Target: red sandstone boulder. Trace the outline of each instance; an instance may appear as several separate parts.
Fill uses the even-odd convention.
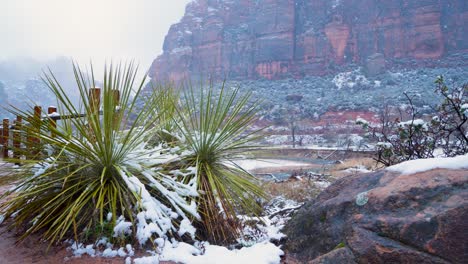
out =
[[[284,230],[288,237],[286,248],[288,255],[286,263],[465,263],[468,258],[467,222],[468,216],[468,170],[455,170],[438,169],[409,175],[386,171],[350,176],[338,180],[318,196],[315,200],[304,205],[293,217]]]

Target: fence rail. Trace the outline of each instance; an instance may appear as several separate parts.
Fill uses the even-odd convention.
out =
[[[27,124],[23,123],[23,119],[22,116],[17,116],[12,122],[7,118],[3,119],[0,129],[0,145],[2,146],[2,150],[0,154],[0,158],[7,158],[12,157],[16,159],[20,159],[20,153],[12,151],[21,149],[21,128]],[[48,107],[47,111],[47,115],[42,115],[42,106],[35,106],[34,109],[32,118],[37,118],[38,120],[51,122],[52,126],[57,127],[57,121],[62,120],[78,118],[83,118],[87,116],[87,114],[75,113],[65,114],[63,115],[57,114],[57,108],[53,106]],[[99,110],[101,103],[101,88],[90,88],[88,94],[88,99],[90,103],[91,111],[102,115],[103,112]],[[40,146],[40,139],[32,136],[27,136],[27,142],[33,146],[35,145]],[[116,106],[120,103],[120,92],[117,90],[113,90],[114,101]],[[30,129],[41,129],[38,127],[33,127]],[[54,136],[53,132],[51,130],[51,136]]]

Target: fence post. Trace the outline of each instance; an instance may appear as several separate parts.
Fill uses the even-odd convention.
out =
[[[0,129],[0,144],[3,148],[4,143],[3,134],[3,125]],[[3,149],[0,153],[0,155],[3,159]]]
[[[53,119],[53,118],[49,116],[49,121],[50,123],[52,128],[55,129],[57,128],[57,125],[55,119]],[[57,112],[57,108],[53,106],[50,106],[48,109],[48,114],[50,115]],[[51,137],[55,137],[55,135],[54,131],[51,131]]]
[[[3,119],[3,133],[2,137],[3,141],[3,156],[4,158],[8,158],[8,152],[9,146],[8,148],[9,142],[9,120],[10,119],[7,118]]]
[[[41,128],[41,119],[42,107],[40,106],[35,106],[34,109],[34,113],[32,125],[31,130],[35,133],[39,133]],[[28,140],[30,144],[31,151],[34,156],[38,154],[40,150],[40,139],[34,136],[28,136]]]
[[[21,150],[20,152],[21,144],[21,134],[22,118],[21,116],[17,116],[15,123],[13,134],[13,156],[16,160],[15,164],[17,165],[21,165],[19,161],[21,157]]]
[[[89,101],[92,114],[93,113],[99,113],[100,103],[101,88],[90,88],[89,91]]]
[[[99,122],[99,118],[100,98],[101,91],[100,88],[90,88],[88,98],[90,106],[91,113],[87,113],[89,114],[88,119],[88,124],[90,133],[90,140],[96,141],[96,133],[94,130],[93,126],[94,125],[89,122],[89,120],[94,120],[94,122]]]
[[[114,89],[112,90],[114,102],[115,107],[116,106],[118,106],[120,102],[120,91],[116,89]]]
[[[119,129],[120,121],[120,116],[123,114],[121,113],[120,112],[119,106],[120,102],[120,91],[116,89],[113,89],[112,92],[114,104],[114,112],[115,110],[114,117],[113,128],[114,130],[118,130]]]

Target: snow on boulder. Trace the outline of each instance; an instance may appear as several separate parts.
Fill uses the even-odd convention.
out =
[[[430,170],[439,168],[440,169],[468,169],[468,154],[460,156],[447,158],[434,158],[414,160],[408,161],[388,167],[387,170],[389,171],[398,172],[404,174],[411,174]]]

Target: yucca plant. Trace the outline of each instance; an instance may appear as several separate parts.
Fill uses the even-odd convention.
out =
[[[45,73],[43,79],[57,98],[59,114],[63,116],[84,113],[83,117],[72,118],[60,121],[57,127],[45,116],[41,118],[33,117],[31,112],[12,109],[13,113],[22,117],[28,124],[19,128],[25,145],[33,138],[40,140],[41,150],[13,162],[20,162],[24,165],[12,171],[18,181],[16,187],[0,198],[9,198],[0,205],[0,211],[9,221],[9,227],[26,230],[20,239],[37,232],[52,243],[71,237],[81,241],[90,230],[96,233],[86,237],[95,239],[101,236],[119,237],[130,234],[143,245],[152,237],[183,236],[190,221],[199,218],[193,198],[197,196],[195,169],[189,166],[173,162],[180,159],[179,148],[164,147],[160,144],[151,146],[146,143],[154,132],[162,130],[159,122],[165,110],[160,100],[166,100],[158,92],[148,96],[142,106],[138,103],[144,82],[134,83],[138,68],[130,64],[105,68],[101,92],[102,106],[98,107],[95,97],[89,95],[89,88],[97,86],[92,66],[88,74],[73,64],[77,88],[82,96],[79,106],[74,105],[51,71]],[[180,222],[185,227],[178,230]],[[120,94],[120,100],[116,100],[116,94]],[[110,229],[113,234],[106,234]]]
[[[179,116],[177,114],[177,108],[179,111],[183,111],[179,103],[180,97],[180,90],[176,88],[174,83],[156,84],[151,82],[149,88],[152,93],[152,97],[158,98],[153,108],[154,113],[158,116],[158,121],[159,125],[157,130],[154,131],[154,137],[153,139],[155,143],[166,142],[164,143],[174,144],[180,140],[177,137],[174,132],[178,130],[177,122],[180,122]]]
[[[222,244],[230,243],[239,237],[241,230],[236,214],[241,213],[258,214],[261,209],[257,201],[265,196],[263,191],[256,185],[256,180],[252,175],[235,164],[235,160],[244,152],[250,149],[253,141],[257,139],[257,131],[247,131],[254,121],[258,103],[250,103],[250,94],[239,96],[239,88],[228,93],[223,84],[219,94],[215,94],[215,88],[201,89],[199,94],[195,94],[195,89],[191,88],[185,92],[183,101],[185,112],[180,114],[180,127],[186,143],[193,154],[185,158],[193,166],[197,167],[197,184],[200,195],[197,200],[198,210],[202,220],[200,224],[199,233],[201,237],[215,243]]]

